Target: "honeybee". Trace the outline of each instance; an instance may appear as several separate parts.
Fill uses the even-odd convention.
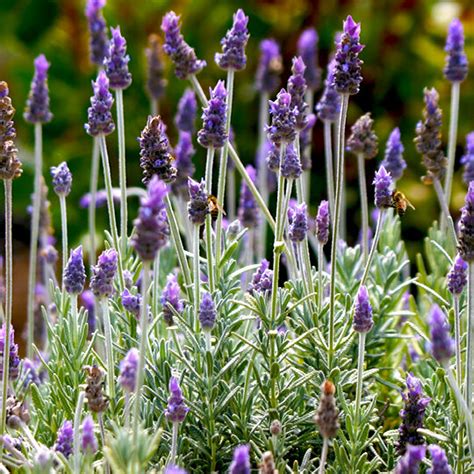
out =
[[[401,191],[394,190],[392,194],[392,206],[400,217],[405,215],[408,207],[415,210],[415,208]]]
[[[217,219],[219,210],[223,215],[227,215],[226,214],[223,208],[220,204],[217,199],[215,195],[209,195],[208,198],[208,202],[211,216],[213,221]]]

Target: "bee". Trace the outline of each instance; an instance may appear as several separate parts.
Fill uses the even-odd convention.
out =
[[[220,204],[217,199],[215,195],[209,195],[208,198],[208,202],[211,216],[213,221],[217,220],[219,210],[223,215],[227,215],[226,214],[223,208]]]
[[[415,210],[415,208],[409,201],[403,193],[397,190],[394,190],[391,197],[392,201],[391,207],[397,210],[396,211],[399,216],[404,216],[406,212],[408,207]]]

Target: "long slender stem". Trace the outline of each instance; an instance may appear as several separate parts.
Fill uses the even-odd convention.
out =
[[[150,111],[152,116],[157,116],[159,113],[159,104],[158,99],[152,98],[150,100]]]
[[[359,425],[360,423],[360,409],[363,379],[364,362],[366,333],[360,331],[359,335],[358,358],[357,381],[356,391],[355,412],[356,423]]]
[[[127,223],[128,219],[127,196],[126,171],[126,160],[125,137],[124,112],[123,99],[123,89],[116,89],[115,93],[116,97],[117,128],[118,136],[119,171],[120,195],[121,196],[120,203],[120,234],[121,254],[122,258],[126,254],[128,237],[127,234]]]
[[[90,204],[88,209],[89,227],[89,264],[91,268],[95,263],[97,250],[96,243],[96,199],[98,184],[98,179],[100,159],[100,151],[98,138],[94,137],[93,142],[92,161],[90,179]]]
[[[334,179],[333,164],[332,143],[331,122],[326,120],[324,123],[324,136],[325,158],[327,188],[328,199],[330,211],[330,216],[334,215]]]
[[[123,274],[121,250],[119,246],[119,240],[114,207],[112,182],[105,135],[102,135],[98,137],[102,161],[104,178],[107,197],[107,203],[109,218],[109,225],[114,247],[118,254],[118,270],[120,286],[120,293],[125,286]]]
[[[324,263],[323,245],[318,242],[318,302],[317,306],[318,310],[318,314],[320,313],[322,306],[324,298],[323,291],[324,293],[323,282],[323,261]]]
[[[304,182],[303,187],[305,193],[304,196],[304,201],[309,202],[311,194],[311,165],[309,169],[304,170],[302,178]],[[314,91],[308,88],[305,94],[305,100],[308,106],[310,113],[313,111],[314,103]],[[308,144],[304,150],[304,162],[311,162],[312,139],[310,139]],[[309,132],[310,138],[312,135],[312,131],[310,128]]]
[[[85,393],[81,391],[79,394],[78,399],[76,406],[74,418],[73,446],[74,472],[76,474],[80,474],[80,429],[83,407],[84,403]]]
[[[213,292],[215,288],[215,271],[213,255],[212,234],[212,217],[209,213],[206,217],[205,225],[206,237],[206,255],[207,259],[208,275],[210,291]],[[206,180],[207,192],[210,196],[212,193],[212,175],[214,156],[214,147],[207,148],[206,171]],[[216,262],[220,261],[217,253],[218,244],[216,236]],[[216,233],[221,224],[220,224],[218,219]],[[219,186],[220,184],[220,175],[219,177]],[[222,158],[221,160],[221,168],[222,166]]]
[[[175,422],[173,422],[172,431],[172,439],[170,457],[170,464],[174,465],[176,460],[177,453],[178,437],[179,427],[179,423]]]
[[[2,389],[2,394],[1,398],[2,402],[0,418],[0,435],[3,436],[6,426],[6,407],[8,386],[9,374],[9,357],[11,342],[10,334],[12,317],[12,180],[4,180],[5,200],[5,273],[6,277],[5,300],[5,329],[3,353],[8,355],[3,358]]]
[[[474,263],[470,262],[468,265],[468,288],[467,311],[467,341],[466,358],[465,381],[465,391],[466,393],[465,400],[470,412],[472,409],[472,377],[474,354]]]
[[[98,422],[99,426],[100,434],[102,448],[103,450],[106,444],[105,431],[103,416],[103,415],[100,411],[98,414]],[[110,467],[105,458],[104,460],[105,470],[105,474],[110,474]]]
[[[200,245],[200,236],[199,225],[193,225],[193,274],[194,302],[193,300],[194,308],[194,326],[196,334],[199,330],[199,317],[200,295],[200,288],[201,284],[200,275],[200,261],[199,257],[200,253],[199,249]]]
[[[333,220],[333,232],[331,246],[331,265],[330,288],[330,302],[329,323],[328,346],[328,362],[329,370],[332,369],[334,353],[335,319],[336,274],[336,267],[337,250],[339,231],[339,223],[341,208],[341,204],[343,181],[344,155],[345,131],[345,126],[347,114],[349,95],[341,95],[341,108],[338,123],[338,138],[337,157],[336,180],[335,198]]]
[[[59,197],[60,205],[61,222],[62,238],[62,273],[67,266],[68,256],[68,241],[67,218],[67,213],[66,198],[62,193]],[[63,287],[64,289],[64,282]]]
[[[362,232],[361,240],[362,244],[363,256],[365,262],[367,261],[369,250],[368,238],[369,218],[367,191],[365,168],[365,160],[363,155],[359,153],[357,156],[358,169],[359,183],[360,194],[361,210]]]
[[[228,216],[229,222],[232,222],[236,217],[236,191],[235,170],[232,166],[230,169],[228,166],[227,175],[227,192],[225,193],[226,197],[227,212]]]
[[[446,201],[446,197],[444,194],[440,181],[436,178],[433,181],[433,185],[436,192],[441,209],[445,219],[448,223],[448,227],[450,232],[451,237],[455,246],[457,246],[457,237],[456,232],[452,218]]]
[[[325,466],[327,458],[329,445],[329,441],[327,437],[323,437],[323,444],[321,456],[320,460],[319,473],[320,474],[324,474],[325,472]]]
[[[104,329],[105,344],[107,363],[107,372],[108,394],[113,405],[115,397],[115,367],[113,349],[112,335],[108,299],[103,297],[100,302],[101,304],[102,313]],[[142,292],[147,293],[147,287],[145,285]]]
[[[462,369],[461,346],[461,332],[460,325],[459,302],[459,296],[455,295],[453,296],[454,316],[454,327],[455,337],[456,369],[456,378],[458,386],[461,387],[462,383]]]
[[[160,263],[160,253],[158,252],[153,263],[153,286],[152,299],[152,313],[154,316],[158,314],[158,305],[160,296],[159,293],[159,285]]]
[[[35,133],[35,164],[34,187],[33,209],[31,223],[31,236],[30,245],[29,268],[29,278],[27,308],[27,357],[31,359],[33,356],[34,330],[34,298],[36,279],[39,227],[39,223],[41,200],[42,157],[42,123],[35,123],[34,129]]]
[[[137,450],[138,431],[140,412],[140,406],[144,380],[145,371],[146,353],[148,334],[148,316],[147,311],[149,278],[150,262],[143,262],[142,293],[142,301],[140,321],[140,331],[139,354],[139,358],[136,379],[136,396],[134,405],[133,420],[133,444]]]

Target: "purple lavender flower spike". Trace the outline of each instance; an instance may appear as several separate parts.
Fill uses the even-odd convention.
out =
[[[416,446],[409,445],[405,454],[398,462],[394,472],[394,474],[418,474],[419,470],[419,466],[424,457],[425,457],[426,447],[422,445]]]
[[[450,329],[449,324],[444,314],[438,305],[434,304],[432,307],[430,312],[428,321],[430,329],[431,342],[430,346],[433,357],[441,364],[448,363],[450,359],[454,354],[454,342],[450,335]]]
[[[176,126],[179,131],[183,131],[188,132],[192,135],[195,130],[195,122],[197,111],[197,103],[194,91],[191,89],[186,89],[183,94],[178,103],[178,109],[174,121]]]
[[[91,98],[91,107],[88,108],[88,121],[84,126],[87,133],[92,136],[96,137],[100,135],[110,135],[115,129],[115,125],[113,120],[111,111],[114,100],[109,90],[109,81],[104,71],[100,70],[96,82],[92,81],[92,83],[94,94]]]
[[[317,214],[316,219],[316,235],[319,243],[323,246],[327,244],[329,237],[329,228],[330,224],[329,215],[329,205],[328,201],[324,200],[319,205]]]
[[[215,325],[217,314],[216,307],[212,297],[210,293],[204,291],[201,301],[199,309],[199,319],[201,327],[204,331],[211,331]]]
[[[159,37],[155,34],[151,34],[148,39],[148,47],[145,51],[145,55],[147,60],[147,77],[146,88],[149,95],[152,99],[157,100],[164,95],[167,82],[164,77],[164,69],[162,61],[161,49]]]
[[[387,141],[385,151],[384,159],[382,164],[392,177],[395,182],[403,176],[403,172],[407,165],[403,157],[404,147],[400,138],[400,131],[398,127],[395,127],[392,131]]]
[[[175,423],[182,423],[184,420],[189,410],[185,403],[179,383],[178,379],[172,375],[169,382],[169,390],[171,395],[168,400],[168,404],[165,412],[165,416],[170,422]]]
[[[54,190],[57,195],[62,195],[66,196],[70,193],[72,184],[72,175],[68,167],[66,162],[62,162],[56,167],[51,167],[50,172],[51,170],[52,182]]]
[[[73,451],[73,440],[74,432],[72,422],[66,419],[62,424],[57,433],[57,439],[53,449],[57,452],[59,452],[64,455],[66,459],[70,457]]]
[[[302,172],[302,167],[301,162],[299,158],[293,143],[291,143],[286,146],[286,152],[283,158],[281,165],[280,170],[283,176],[288,179],[297,179],[301,176]]]
[[[356,23],[349,14],[343,25],[343,32],[337,45],[335,60],[333,86],[339,94],[344,94],[353,95],[358,93],[362,81],[361,66],[363,63],[359,58],[359,54],[365,46],[360,44],[360,23]]]
[[[80,246],[70,251],[70,257],[64,270],[63,280],[66,291],[70,294],[77,295],[83,291],[86,278],[85,267],[84,268],[82,246]]]
[[[142,261],[154,261],[158,251],[166,245],[169,239],[170,230],[166,213],[164,199],[168,191],[165,183],[155,175],[148,184],[147,196],[141,200],[138,217],[134,220],[135,231],[131,239],[131,244],[139,256]]]
[[[259,207],[255,200],[246,183],[242,179],[238,212],[238,218],[242,226],[246,227],[250,229],[256,227],[259,222]],[[256,183],[257,176],[255,168],[247,164],[246,171],[252,182]]]
[[[447,457],[445,452],[440,446],[436,445],[430,445],[429,449],[432,461],[432,469],[427,469],[426,474],[452,474],[453,472],[450,466],[449,466]]]
[[[369,297],[367,289],[363,284],[359,289],[356,298],[353,322],[353,327],[354,331],[361,333],[367,333],[372,329],[373,325],[373,321],[372,308],[369,301]]]
[[[221,41],[223,54],[216,53],[215,58],[216,63],[221,69],[228,70],[226,69],[240,70],[244,69],[246,65],[245,47],[248,41],[249,37],[247,26],[248,22],[248,18],[245,14],[242,9],[238,9],[233,18],[233,25],[231,29],[227,31],[226,35]]]
[[[464,165],[463,180],[468,186],[470,182],[474,180],[474,131],[467,134],[466,139],[466,144],[465,153],[459,162]]]
[[[24,114],[25,121],[32,123],[47,123],[51,121],[53,117],[49,107],[49,97],[47,71],[48,71],[50,65],[43,54],[41,54],[34,60],[35,71]]]
[[[318,118],[324,121],[335,122],[338,118],[340,111],[341,101],[339,93],[336,90],[333,85],[334,79],[335,60],[333,59],[328,63],[327,70],[327,76],[325,82],[325,87],[322,95],[316,107],[316,111]]]
[[[351,128],[352,132],[347,141],[346,148],[349,151],[355,154],[362,154],[365,159],[372,159],[378,154],[378,138],[373,129],[373,120],[370,113],[366,113],[357,120]]]
[[[141,136],[137,139],[140,147],[140,166],[143,172],[142,182],[147,185],[154,175],[158,176],[164,183],[171,183],[175,180],[177,172],[176,168],[172,165],[173,157],[171,153],[171,148],[168,137],[166,133],[166,127],[160,116],[149,116],[145,128],[141,131]]]
[[[461,211],[461,217],[458,226],[458,250],[459,254],[463,260],[469,263],[474,261],[474,182],[470,182],[469,185],[468,191],[465,198],[465,205]]]
[[[431,399],[423,396],[421,381],[410,373],[408,373],[406,380],[407,391],[402,393],[402,397],[404,404],[404,408],[400,411],[400,415],[402,422],[398,430],[399,436],[396,445],[397,453],[401,455],[405,454],[407,445],[423,445],[425,441],[424,437],[418,432],[418,428],[423,428],[423,422],[426,409]]]
[[[101,67],[108,50],[108,42],[106,22],[102,14],[102,10],[106,3],[106,0],[88,0],[85,11],[88,23],[90,37],[89,41],[90,57],[91,63]]]
[[[318,44],[319,38],[317,32],[314,28],[306,28],[301,34],[297,43],[297,48],[298,54],[303,60],[306,67],[304,75],[307,85],[310,90],[315,91],[319,89],[321,85],[321,70],[318,65]]]
[[[200,225],[204,224],[206,217],[210,211],[207,192],[206,194],[206,185],[203,178],[199,183],[191,178],[188,178],[188,190],[190,199],[188,203],[188,216],[191,222],[196,225]]]
[[[233,460],[230,466],[229,470],[229,474],[250,474],[251,470],[250,457],[250,449],[249,445],[240,445],[234,449],[233,456]]]
[[[305,101],[305,95],[307,87],[304,75],[306,68],[306,66],[301,57],[295,57],[292,61],[292,74],[288,80],[287,90],[291,97],[291,106],[297,108],[296,125],[297,129],[301,131],[301,130],[305,129],[308,124],[308,119],[307,114],[308,110],[308,106]]]
[[[81,449],[84,454],[90,454],[92,455],[96,453],[98,449],[98,445],[96,437],[94,431],[94,422],[92,416],[88,415],[84,420],[82,426]]]
[[[223,147],[227,139],[227,134],[225,130],[226,126],[227,107],[226,102],[227,93],[223,81],[218,81],[218,82],[214,89],[210,89],[210,99],[208,103],[208,106],[203,108],[202,121],[203,119],[203,128],[198,133],[198,141],[203,147],[210,148],[210,147],[217,148]]]
[[[280,150],[279,146],[275,143],[267,139],[264,145],[264,153],[267,166],[270,171],[277,172],[280,166]]]
[[[98,259],[97,265],[92,267],[92,274],[90,282],[90,289],[97,298],[106,298],[111,296],[113,292],[113,281],[117,271],[117,265],[118,257],[115,249],[111,248],[102,252]]]
[[[93,292],[89,290],[85,290],[81,295],[81,301],[82,305],[86,308],[88,315],[88,331],[90,335],[95,331],[96,327],[95,308],[95,298]]]
[[[445,49],[447,53],[446,60],[446,64],[443,72],[446,79],[451,82],[461,82],[466,79],[468,72],[468,63],[464,48],[464,36],[463,25],[459,19],[453,19],[449,26]]]
[[[287,143],[293,142],[296,136],[296,120],[298,112],[297,108],[291,103],[291,95],[284,90],[286,89],[281,89],[275,101],[269,101],[270,107],[271,123],[267,128],[267,134],[269,139],[276,144]]]
[[[468,264],[462,259],[460,255],[457,255],[455,258],[454,263],[452,267],[447,276],[447,286],[449,291],[454,295],[458,296],[461,294],[467,283],[467,276]]]
[[[376,173],[373,183],[375,187],[375,205],[380,209],[387,208],[392,206],[392,188],[393,184],[391,175],[387,172],[383,165],[382,165]]]
[[[139,355],[139,351],[135,348],[131,348],[127,353],[123,360],[120,363],[120,374],[118,380],[124,391],[130,392],[134,392],[136,387],[136,378],[138,367]]]
[[[132,78],[128,68],[128,65],[130,58],[126,51],[126,39],[121,35],[120,26],[115,27],[117,28],[111,28],[111,32],[112,36],[109,43],[107,54],[104,59],[104,68],[110,83],[110,88],[115,90],[128,88],[132,82]]]
[[[258,293],[264,293],[272,289],[273,275],[273,271],[269,269],[269,261],[264,258],[261,262],[259,267],[253,275],[247,291],[251,294]]]
[[[177,281],[176,275],[172,274],[167,276],[167,281],[162,293],[160,300],[160,304],[162,305],[163,319],[167,326],[172,326],[174,323],[172,310],[167,305],[171,305],[178,314],[182,313],[184,307],[183,302],[180,298],[180,289],[179,285]]]
[[[180,130],[178,142],[174,150],[175,160],[175,164],[177,172],[176,179],[171,185],[174,193],[180,195],[186,200],[188,196],[188,178],[193,176],[195,168],[192,162],[192,158],[195,154],[195,150],[192,144],[192,136],[190,132]]]
[[[180,31],[180,16],[176,15],[172,10],[163,17],[161,28],[165,35],[165,42],[163,46],[164,51],[171,59],[175,66],[175,74],[180,79],[186,79],[191,75],[199,73],[206,65],[205,61],[197,59],[194,49],[189,46],[185,41]]]
[[[260,50],[260,58],[256,76],[256,87],[258,91],[270,94],[276,90],[280,83],[280,75],[282,71],[282,58],[280,52],[280,48],[277,42],[273,39],[265,39],[261,41],[259,48]]]
[[[15,332],[13,326],[10,326],[10,340],[9,363],[9,371],[8,375],[10,380],[14,380],[18,378],[19,373],[20,369],[20,361],[18,349],[18,344],[15,344],[14,339],[14,334]],[[0,376],[4,377],[3,376],[3,372],[4,368],[3,363],[5,347],[6,327],[5,323],[3,323],[0,332]]]
[[[22,367],[21,376],[24,381],[24,388],[28,387],[32,383],[38,386],[42,383],[42,377],[38,373],[39,363],[30,359],[25,357],[22,362]]]
[[[122,293],[121,297],[122,303],[124,309],[132,314],[138,319],[140,315],[141,303],[141,294],[133,295],[126,287]]]
[[[164,473],[165,474],[188,474],[188,472],[184,469],[181,468],[175,465],[169,465],[165,468]]]
[[[290,207],[288,210],[288,236],[290,240],[295,243],[302,242],[305,238],[307,234],[308,230],[308,226],[307,207],[305,203],[301,203],[293,208]]]

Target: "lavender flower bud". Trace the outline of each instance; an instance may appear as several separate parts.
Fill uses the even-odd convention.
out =
[[[254,198],[245,181],[242,179],[238,212],[238,218],[242,226],[246,227],[250,229],[256,227],[259,222],[259,207]],[[251,180],[255,185],[257,177],[255,168],[247,164],[246,171]]]
[[[338,93],[353,95],[358,93],[362,79],[361,72],[361,66],[363,63],[359,58],[359,54],[365,46],[360,44],[360,23],[355,23],[349,14],[343,25],[343,32],[337,45],[335,60],[333,86]]]
[[[192,89],[186,89],[183,94],[178,103],[178,108],[177,113],[175,117],[175,124],[178,130],[188,132],[192,135],[195,130],[195,122],[197,111],[197,103],[196,99],[195,94]]]
[[[295,243],[302,242],[305,238],[308,232],[308,228],[307,207],[305,203],[301,203],[300,205],[296,205],[293,209],[291,206],[288,210],[288,236],[290,240]]]
[[[214,89],[210,89],[210,99],[208,103],[208,106],[203,108],[202,121],[203,119],[203,128],[198,133],[198,141],[203,147],[210,148],[219,148],[223,147],[227,139],[226,126],[227,107],[226,102],[227,93],[223,81],[218,81],[218,82]]]
[[[57,195],[62,195],[66,196],[70,194],[72,183],[72,175],[68,167],[66,162],[62,162],[56,167],[51,167],[50,172],[51,170],[52,182],[54,190]]]
[[[151,34],[148,39],[148,48],[145,49],[145,54],[147,61],[147,81],[146,86],[148,94],[152,99],[157,100],[164,95],[167,82],[163,77],[164,71],[161,55],[161,50],[159,38],[157,34]]]
[[[328,63],[327,70],[327,76],[325,82],[325,87],[319,102],[316,106],[316,110],[318,118],[324,121],[335,122],[338,118],[340,111],[341,101],[339,93],[336,90],[333,85],[334,79],[335,60],[333,59]]]
[[[383,164],[376,173],[373,183],[375,187],[375,205],[380,209],[387,208],[392,206],[392,178],[390,174],[386,171]]]
[[[98,444],[94,432],[94,422],[91,415],[88,415],[84,420],[81,429],[82,433],[81,442],[81,449],[84,454],[89,454],[93,455],[97,452],[98,448]]]
[[[281,422],[277,419],[275,419],[271,422],[270,427],[270,433],[274,436],[278,436],[281,434],[282,428]]]
[[[18,378],[19,373],[20,369],[20,361],[18,348],[18,344],[15,344],[14,339],[14,330],[13,326],[10,326],[10,340],[9,357],[9,361],[8,376],[10,380],[14,380]],[[6,326],[3,322],[0,332],[0,374],[3,378],[3,374],[4,368],[3,361],[5,357],[5,348],[6,330]]]
[[[327,200],[322,200],[318,208],[318,212],[316,218],[316,235],[319,242],[323,246],[327,244],[329,237],[329,228],[330,224],[329,219],[329,204]]]
[[[177,171],[176,179],[171,185],[174,193],[181,196],[186,200],[188,196],[188,178],[193,176],[195,168],[192,162],[192,158],[195,154],[195,150],[192,144],[192,137],[190,132],[180,131],[178,142],[175,148],[174,153],[176,158],[175,163]]]
[[[454,295],[459,296],[462,292],[467,283],[467,275],[468,265],[458,254],[455,259],[452,267],[447,276],[447,286],[449,291]]]
[[[282,71],[282,58],[280,52],[280,48],[277,42],[272,39],[263,39],[260,44],[260,58],[256,76],[256,87],[258,91],[269,94],[276,90],[280,83],[280,75]]]
[[[357,294],[356,298],[353,322],[353,327],[354,331],[362,333],[366,333],[370,331],[373,325],[373,321],[372,308],[369,301],[369,297],[367,289],[363,284],[359,290]]]
[[[173,158],[171,154],[171,147],[166,132],[166,127],[160,116],[149,116],[146,125],[138,139],[140,150],[140,166],[143,171],[143,177],[142,182],[147,185],[155,174],[166,183],[170,183],[175,180],[177,172],[176,168],[172,164]]]
[[[91,107],[88,108],[88,122],[84,126],[87,133],[92,136],[96,137],[100,135],[110,135],[115,129],[115,125],[113,120],[111,111],[113,103],[113,97],[109,90],[109,81],[104,71],[100,70],[96,82],[92,81],[92,83],[94,94],[91,98]]]
[[[200,72],[206,65],[205,61],[197,59],[194,49],[189,46],[185,41],[180,31],[180,16],[176,15],[172,10],[163,17],[161,28],[165,35],[165,43],[163,47],[164,52],[170,57],[175,66],[175,74],[180,79],[187,79],[189,75],[194,75]]]
[[[384,159],[382,164],[392,177],[395,182],[403,176],[403,172],[407,165],[403,157],[404,147],[400,139],[400,131],[398,127],[394,128],[389,137],[386,144]]]
[[[286,147],[286,152],[283,158],[280,169],[282,176],[288,179],[297,179],[301,176],[302,172],[302,166],[299,158],[293,143],[289,143]]]
[[[452,474],[452,470],[448,463],[447,457],[445,452],[440,446],[436,445],[430,445],[429,448],[432,460],[432,469],[427,469],[426,474]]]
[[[201,326],[204,331],[211,331],[215,325],[217,314],[215,304],[210,293],[204,292],[200,305],[199,310],[199,319]]]
[[[117,261],[118,257],[115,249],[111,248],[102,252],[98,259],[97,265],[92,267],[92,274],[90,282],[90,287],[94,295],[98,298],[106,298],[111,296],[113,292],[113,281],[117,271]]]
[[[59,452],[64,455],[66,459],[69,458],[73,451],[73,440],[74,432],[72,422],[66,419],[62,424],[58,431],[57,435],[57,439],[55,444],[53,448],[56,452]]]
[[[233,460],[230,466],[229,470],[229,474],[250,474],[251,470],[250,457],[250,445],[240,445],[235,448],[233,454]]]
[[[102,10],[107,0],[88,0],[85,11],[88,23],[90,37],[89,41],[90,57],[91,63],[102,67],[104,59],[107,54],[108,46],[108,41],[106,23],[102,14]]]
[[[331,381],[327,380],[322,384],[322,392],[318,409],[314,418],[315,422],[318,426],[321,434],[324,438],[329,439],[335,437],[339,427],[339,412],[336,406],[334,394],[336,389],[334,385]]]
[[[301,57],[295,57],[292,61],[292,74],[288,80],[287,90],[291,97],[291,106],[297,108],[296,125],[297,129],[301,131],[307,126],[307,118],[308,106],[305,101],[305,95],[307,87],[304,75],[306,68],[306,66]]]
[[[357,155],[362,154],[365,159],[370,159],[375,157],[378,152],[378,138],[373,129],[373,120],[370,113],[366,113],[357,120],[351,128],[352,133],[351,134],[347,141],[346,148],[349,151]]]
[[[135,231],[131,239],[131,244],[143,262],[144,261],[154,261],[158,251],[165,246],[169,239],[170,232],[165,207],[164,198],[168,191],[165,183],[155,176],[149,181],[146,198],[142,198],[138,217],[134,220]]]
[[[464,35],[463,26],[459,19],[453,19],[449,26],[445,49],[447,53],[446,60],[446,64],[443,72],[446,79],[451,82],[461,82],[466,79],[468,72],[468,63],[464,48]]]
[[[307,85],[312,91],[319,90],[321,83],[321,70],[318,66],[318,52],[317,48],[319,39],[317,32],[314,28],[306,28],[301,34],[297,43],[297,48],[298,54],[302,59],[307,68],[304,73],[304,77]]]
[[[180,388],[178,379],[172,375],[169,382],[169,390],[171,395],[168,400],[168,404],[165,412],[165,416],[170,422],[175,423],[182,423],[184,420],[189,410],[182,395],[182,392]]]
[[[35,73],[31,83],[31,87],[24,114],[25,121],[32,123],[47,123],[52,120],[53,116],[49,108],[49,97],[47,73],[50,65],[47,61],[45,56],[41,54],[34,60]]]
[[[136,378],[138,367],[139,355],[139,351],[135,348],[131,348],[127,353],[123,360],[120,363],[120,374],[118,380],[124,391],[130,392],[134,392],[136,387]]]
[[[272,286],[273,278],[273,271],[269,269],[269,264],[268,260],[264,259],[261,262],[259,267],[253,275],[247,291],[251,294],[256,293],[264,293],[271,290]]]
[[[298,112],[297,108],[291,104],[291,95],[283,89],[277,95],[276,101],[269,101],[270,107],[271,125],[267,126],[267,134],[269,139],[276,144],[287,143],[293,142],[296,136],[296,119]]]
[[[474,261],[474,182],[470,182],[469,185],[468,191],[465,198],[465,205],[461,211],[461,217],[458,226],[458,251],[461,258],[469,263]]]
[[[84,268],[82,246],[80,246],[70,251],[70,257],[64,270],[63,279],[65,289],[70,294],[78,295],[83,291],[86,278],[85,267]]]
[[[402,397],[404,404],[404,408],[400,411],[400,415],[402,422],[398,429],[399,435],[396,445],[397,453],[401,455],[405,454],[408,445],[423,445],[425,441],[423,436],[417,430],[423,427],[423,422],[426,409],[431,399],[423,396],[421,381],[409,373],[406,379],[406,383],[407,391],[402,393]]]
[[[228,69],[241,70],[245,68],[246,62],[245,47],[248,41],[249,37],[247,26],[248,22],[248,18],[244,13],[242,9],[238,9],[233,18],[233,25],[231,29],[227,31],[226,35],[221,41],[223,54],[216,53],[215,58],[215,62],[220,68],[225,70]]]
[[[183,302],[180,298],[180,288],[175,275],[171,274],[167,276],[167,282],[164,288],[160,299],[160,303],[162,306],[163,318],[167,326],[171,326],[174,324],[173,317],[173,313],[167,305],[171,305],[178,314],[182,313],[184,307]]]
[[[164,471],[164,474],[188,474],[186,470],[179,467],[171,464],[166,467]]]
[[[464,165],[463,180],[468,186],[470,182],[474,180],[474,132],[470,132],[466,137],[466,144],[465,153],[463,157],[461,157],[460,163]]]
[[[431,184],[435,178],[442,182],[445,175],[447,164],[447,160],[442,150],[441,134],[442,118],[442,112],[438,105],[439,95],[435,88],[430,89],[424,88],[424,96],[425,108],[423,112],[424,120],[419,122],[416,127],[416,137],[414,140],[416,149],[422,156],[423,163],[429,173],[421,179],[426,184]]]
[[[434,358],[441,364],[449,362],[449,360],[454,354],[454,342],[450,335],[450,329],[449,324],[444,314],[438,305],[434,304],[431,309],[428,322],[429,323],[431,340],[431,352]]]
[[[419,466],[421,462],[425,455],[426,449],[425,445],[415,446],[409,445],[405,454],[399,461],[395,469],[394,474],[417,474],[419,471]]]
[[[117,28],[111,28],[112,37],[111,37],[108,48],[108,52],[104,59],[104,68],[110,83],[110,88],[115,90],[128,88],[132,82],[132,78],[128,68],[128,65],[130,58],[126,51],[126,39],[121,35],[120,26],[115,27]]]
[[[81,295],[81,301],[82,305],[86,308],[87,312],[88,320],[87,319],[88,325],[88,331],[91,335],[95,330],[96,326],[95,311],[95,299],[94,294],[89,290],[85,290]]]
[[[133,295],[126,287],[122,293],[121,297],[122,301],[122,305],[124,309],[132,314],[138,319],[140,315],[141,303],[141,294]]]
[[[199,183],[191,178],[188,178],[188,190],[190,199],[188,203],[188,216],[191,222],[196,225],[200,225],[204,224],[206,217],[210,211],[208,199],[208,196],[205,190],[207,187],[203,178]]]

